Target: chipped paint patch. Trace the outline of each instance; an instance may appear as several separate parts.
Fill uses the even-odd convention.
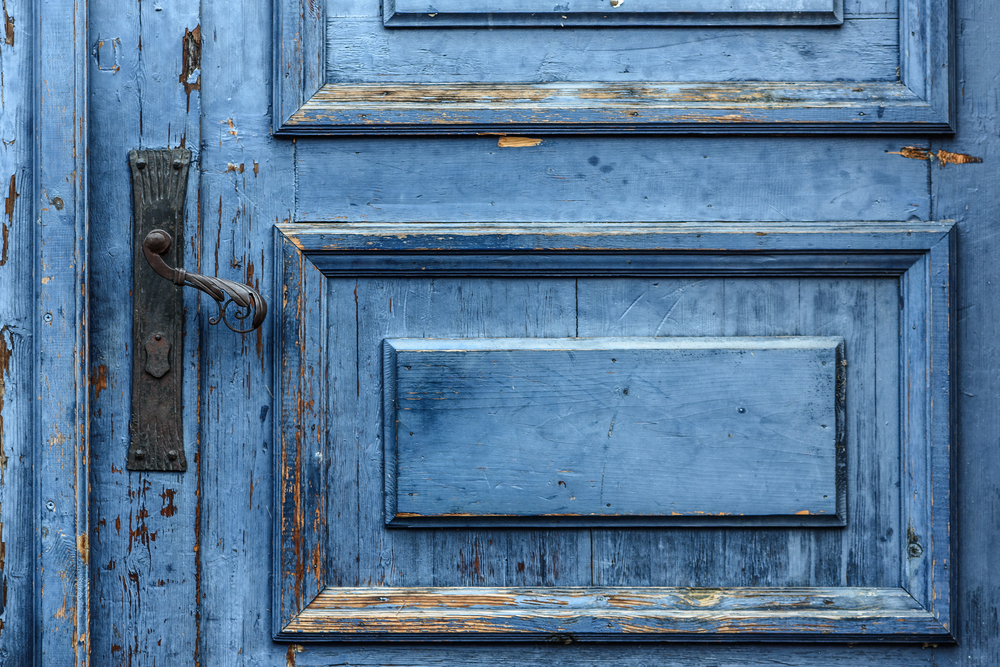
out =
[[[885,151],[890,154],[900,155],[906,158],[930,161],[937,161],[943,169],[947,164],[959,164],[982,163],[984,159],[965,154],[951,152],[941,149],[935,153],[928,149],[921,148],[917,147],[907,146],[898,151]]]
[[[537,138],[514,136],[501,136],[498,141],[498,147],[504,148],[507,147],[530,147],[539,145],[543,139]]]
[[[89,564],[89,540],[88,535],[85,533],[77,536],[77,550],[85,566]]]
[[[101,391],[107,389],[108,384],[107,377],[107,366],[103,364],[99,365],[95,374],[91,376],[90,382],[94,390],[94,395],[95,399],[99,397]]]
[[[15,21],[14,17],[9,15],[7,10],[6,1],[4,0],[2,5],[3,9],[4,18],[5,34],[4,43],[13,48],[15,41],[15,32],[14,34]]]
[[[950,152],[943,150],[939,150],[937,153],[937,157],[942,167],[949,163],[958,164],[979,163],[983,162],[982,158],[972,156],[964,154]]]
[[[286,667],[295,667],[295,654],[300,653],[304,651],[304,646],[297,644],[290,644],[286,652]]]
[[[8,259],[8,251],[9,233],[10,229],[13,225],[13,219],[16,200],[20,195],[16,190],[16,175],[12,174],[10,178],[8,194],[5,200],[5,213],[8,219],[7,224],[2,224],[2,250],[0,250],[0,266],[5,265]]]
[[[176,491],[173,489],[164,488],[162,493],[160,494],[163,502],[163,506],[160,510],[161,515],[168,518],[176,514],[177,508],[174,502]]]
[[[8,458],[5,451],[3,413],[6,384],[6,378],[9,374],[9,363],[12,356],[12,336],[7,326],[3,326],[0,330],[0,487],[5,483],[5,474],[8,462]]]
[[[185,29],[185,33],[182,39],[182,68],[178,81],[183,85],[187,98],[187,112],[190,112],[190,98],[192,91],[196,90],[200,91],[200,66],[202,50],[202,41],[200,25],[191,30]]]

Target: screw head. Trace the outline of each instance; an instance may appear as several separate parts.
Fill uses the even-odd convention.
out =
[[[136,449],[134,452],[134,457],[136,460],[140,460],[144,459],[145,455],[145,453],[143,449]]]
[[[146,159],[142,157],[141,157],[137,159],[136,164],[137,168],[141,170],[145,168],[147,164]]]
[[[175,170],[180,170],[183,165],[182,159],[176,158],[172,161],[172,165]]]
[[[177,450],[173,449],[169,449],[167,453],[169,459],[171,460],[175,460],[178,458],[178,454]]]
[[[46,503],[46,507],[48,511],[54,511],[55,507],[55,506],[54,502],[50,500]]]
[[[162,339],[162,338],[161,334],[157,333],[155,334],[154,335],[154,339],[158,341]]]

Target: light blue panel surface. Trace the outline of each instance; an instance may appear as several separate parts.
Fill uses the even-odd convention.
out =
[[[496,137],[307,140],[297,142],[297,220],[304,222],[381,222],[480,221],[484,222],[745,221],[894,220],[929,219],[928,163],[891,154],[903,145],[920,145],[921,139],[742,138],[642,137],[539,137],[539,144],[520,148],[501,147]]]
[[[786,523],[829,523],[837,517],[837,440],[842,412],[836,396],[840,338],[609,338],[585,339],[387,340],[385,346],[387,521],[407,525],[430,520],[493,523],[492,517],[513,522],[551,517],[576,518],[581,524],[628,523],[645,518],[699,517],[708,524],[784,518]]]
[[[385,4],[385,26],[426,27],[464,25],[505,26],[566,25],[584,25],[596,27],[631,25],[837,25],[843,21],[843,0],[677,0],[667,4],[657,0],[636,0],[626,5],[620,0],[568,0],[545,8],[529,0],[492,0],[486,3],[467,0],[387,0]]]
[[[331,18],[325,24],[326,83],[417,84],[475,82],[489,83],[620,82],[639,84],[650,82],[743,82],[896,81],[895,70],[899,63],[897,19],[884,16],[846,21],[841,27],[648,27],[641,25],[611,30],[553,25],[545,19],[532,18],[540,27],[520,29],[470,25],[445,30],[387,29],[377,17]],[[436,91],[424,89],[426,106],[435,101]],[[745,99],[738,107],[762,101],[785,102],[789,100]],[[672,99],[676,105],[692,98],[693,94]],[[399,101],[389,96],[380,100],[384,105]],[[508,105],[512,100],[497,96],[497,101]],[[637,94],[622,96],[637,103]],[[634,0],[623,0],[623,10]]]

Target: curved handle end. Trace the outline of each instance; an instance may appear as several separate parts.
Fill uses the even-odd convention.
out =
[[[226,279],[188,272],[182,268],[172,268],[165,263],[161,255],[169,250],[172,244],[172,239],[169,233],[160,229],[153,229],[145,238],[143,244],[143,254],[149,264],[158,275],[179,285],[189,285],[212,297],[219,307],[219,314],[209,320],[210,324],[217,324],[221,321],[235,333],[249,333],[262,325],[267,313],[267,304],[265,299],[252,287]],[[252,314],[249,328],[242,328],[246,320]],[[235,306],[235,310],[229,315],[230,306]],[[230,315],[236,322],[236,326],[229,320]]]

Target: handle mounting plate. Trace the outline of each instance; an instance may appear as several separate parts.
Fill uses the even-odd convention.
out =
[[[165,230],[176,239],[183,239],[184,207],[191,153],[188,149],[130,150],[129,161],[132,175],[134,211],[133,274],[133,322],[132,341],[133,361],[132,414],[127,469],[134,471],[165,471],[182,472],[187,469],[182,430],[183,350],[183,331],[184,323],[183,292],[157,274],[143,256],[143,243],[149,233],[156,229]],[[182,265],[182,243],[176,243],[164,251],[164,259],[175,266]]]

